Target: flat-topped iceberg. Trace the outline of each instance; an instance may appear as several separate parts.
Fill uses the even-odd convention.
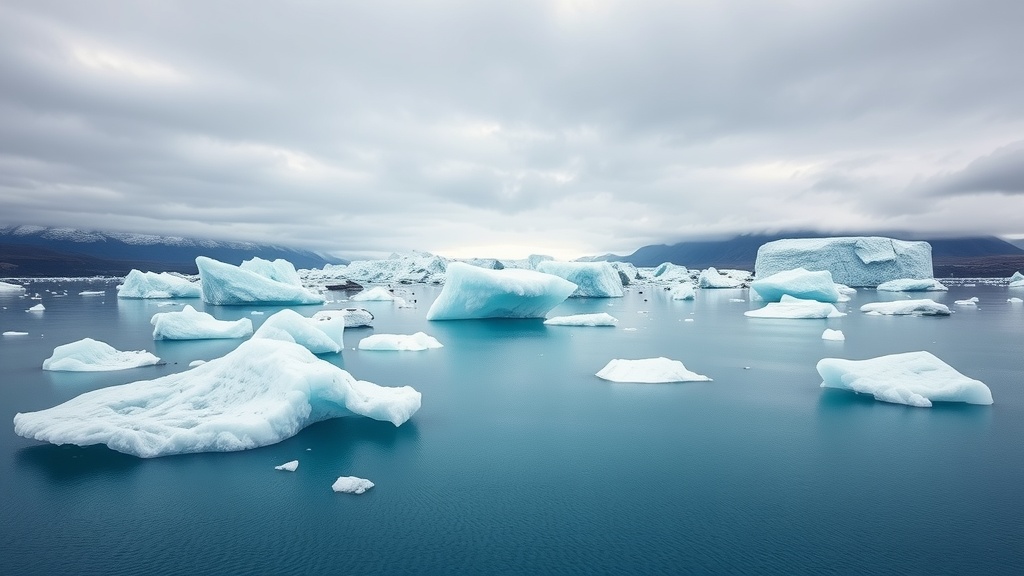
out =
[[[895,292],[910,291],[948,291],[947,287],[933,278],[911,279],[904,278],[892,280],[879,284],[875,289],[879,291],[891,291]]]
[[[672,300],[695,300],[696,291],[694,285],[688,282],[672,288],[671,293]]]
[[[821,337],[823,340],[832,341],[845,341],[845,337],[844,333],[840,330],[830,329],[825,329]]]
[[[753,281],[750,286],[763,300],[770,302],[779,302],[782,296],[787,294],[796,298],[815,300],[821,302],[835,303],[841,300],[841,295],[834,282],[831,273],[826,270],[816,271],[809,271],[803,268],[783,271]]]
[[[394,334],[375,334],[362,339],[358,345],[358,349],[363,350],[388,351],[421,351],[429,349],[443,348],[442,344],[434,338],[422,332],[418,332],[412,335]]]
[[[570,297],[623,297],[623,284],[617,271],[607,262],[570,262],[544,261],[537,264],[536,271],[554,275],[567,280],[577,285],[576,289]]]
[[[426,315],[427,320],[478,319],[483,318],[542,318],[553,308],[570,296],[577,289],[575,284],[557,276],[529,270],[519,269],[488,270],[457,262],[448,265],[446,283]]]
[[[565,326],[576,326],[599,327],[616,326],[619,320],[607,313],[582,314],[552,317],[544,321],[544,325]]]
[[[185,453],[238,451],[277,443],[294,435],[308,425],[331,418],[356,414],[401,425],[419,409],[422,395],[411,387],[390,388],[355,379],[346,371],[320,359],[296,343],[253,338],[226,355],[192,369],[153,380],[141,381],[87,392],[60,405],[39,412],[19,413],[14,418],[15,432],[21,436],[60,445],[73,444],[81,446],[104,444],[117,451],[145,458]]]
[[[0,281],[0,295],[13,295],[22,294],[26,291],[24,287],[20,285]]]
[[[132,269],[121,284],[117,286],[118,297],[126,299],[156,299],[179,298],[197,298],[202,296],[201,286],[186,279],[169,273],[142,272],[136,269]]]
[[[993,403],[991,391],[984,383],[965,376],[929,352],[920,351],[883,356],[859,361],[833,358],[822,359],[817,364],[817,370],[823,380],[820,387],[839,388],[873,395],[876,400],[919,407],[931,407],[933,402],[960,402],[972,404],[989,405]]]
[[[829,270],[835,282],[853,286],[876,286],[886,281],[903,278],[933,278],[931,247],[927,242],[910,242],[881,237],[834,237],[825,238],[784,239],[766,243],[759,248],[755,265],[755,277],[762,278],[784,271],[800,267],[810,270]]]
[[[780,302],[770,302],[761,308],[744,312],[746,316],[754,318],[787,319],[813,319],[841,317],[847,315],[838,310],[833,304],[814,300],[796,298],[787,294],[781,295]]]
[[[951,314],[949,308],[945,305],[934,301],[930,299],[914,299],[885,302],[879,302],[869,303],[861,306],[860,310],[868,314],[877,315],[934,315],[947,316]]]
[[[147,351],[120,351],[106,343],[89,338],[85,338],[78,341],[58,346],[54,350],[51,356],[43,361],[42,369],[52,371],[72,371],[81,372],[104,371],[114,371],[158,364],[161,359]]]
[[[736,288],[742,286],[742,281],[720,273],[715,267],[711,267],[702,271],[697,281],[697,285],[701,288],[705,289]]]
[[[285,282],[263,275],[263,273],[271,274],[277,278],[290,276],[282,271],[283,264],[265,265],[249,265],[253,270],[246,269],[201,256],[196,258],[196,263],[199,270],[203,298],[206,303],[218,305],[281,304],[320,304],[325,301],[323,297],[308,290],[300,285]],[[287,261],[277,260],[278,263]]]
[[[187,305],[180,311],[156,313],[151,319],[151,323],[154,327],[153,340],[188,340],[201,339],[242,338],[250,336],[253,332],[253,326],[250,319],[244,318],[234,321],[224,321],[218,320],[208,313],[197,311],[191,305]]]
[[[682,362],[662,357],[633,360],[621,359],[613,359],[606,366],[596,373],[597,377],[610,381],[628,383],[662,383],[700,381],[711,381],[711,378],[686,369]]]
[[[253,338],[263,338],[293,342],[303,346],[315,354],[336,353],[342,349],[345,320],[343,315],[336,312],[320,311],[311,318],[306,318],[294,310],[286,309],[278,312],[268,318],[253,335]]]

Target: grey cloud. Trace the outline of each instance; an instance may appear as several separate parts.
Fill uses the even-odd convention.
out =
[[[967,195],[983,193],[994,193],[1014,195],[1024,195],[1024,141],[1019,141],[996,149],[990,154],[975,159],[961,170],[933,177],[919,183],[916,187],[925,194],[940,196],[945,195]]]

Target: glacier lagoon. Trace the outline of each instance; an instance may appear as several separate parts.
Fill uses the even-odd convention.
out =
[[[606,312],[620,320],[615,328],[548,326],[537,320],[426,321],[424,316],[440,287],[405,285],[398,290],[416,308],[399,308],[391,302],[359,302],[375,316],[373,329],[346,329],[341,355],[320,355],[360,378],[386,386],[412,385],[423,394],[422,409],[402,427],[358,417],[319,422],[282,443],[254,450],[141,459],[97,447],[55,446],[17,437],[11,423],[14,413],[48,408],[88,390],[185,371],[190,362],[223,356],[243,340],[153,341],[151,315],[192,305],[222,320],[252,319],[256,328],[281,306],[208,306],[194,300],[163,301],[117,300],[113,282],[33,281],[27,291],[41,294],[45,312],[24,312],[39,301],[0,294],[0,331],[28,332],[0,338],[0,402],[7,425],[0,437],[0,486],[3,490],[0,567],[4,573],[279,573],[710,573],[811,574],[832,573],[921,574],[1011,573],[1024,563],[1024,457],[1024,307],[1006,301],[1023,290],[980,284],[928,295],[955,312],[945,318],[873,316],[858,311],[865,302],[905,300],[908,295],[862,290],[837,308],[849,314],[836,319],[794,320],[747,318],[742,312],[762,306],[745,289],[699,290],[695,301],[673,301],[670,292],[654,286],[629,287],[622,299],[568,299],[547,316]],[[883,403],[851,392],[821,388],[815,365],[823,357],[859,359],[915,350],[928,350],[961,372],[990,386],[995,402],[991,407],[940,403],[928,409]],[[40,369],[55,347],[89,336],[123,350],[150,350],[166,364],[105,373],[57,373]],[[607,382],[594,376],[611,358],[674,358],[713,382],[627,384]],[[438,339],[445,347],[420,354],[355,350],[360,339],[375,333],[410,334],[421,331]],[[359,496],[334,493],[330,486],[341,476],[368,478],[376,487]],[[320,309],[351,306],[338,291],[327,305],[289,306],[307,317]],[[824,328],[842,329],[845,342],[821,340]],[[301,463],[294,473],[273,469],[293,459]],[[954,306],[953,302],[977,296],[977,307]],[[78,295],[104,289],[106,297]]]

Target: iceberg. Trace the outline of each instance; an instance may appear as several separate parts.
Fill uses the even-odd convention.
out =
[[[577,285],[576,289],[570,297],[623,297],[623,284],[617,271],[607,262],[567,262],[545,261],[538,264],[536,270],[540,272],[554,275],[567,280]]]
[[[117,286],[118,297],[128,299],[156,299],[179,298],[197,298],[202,296],[201,286],[186,279],[169,273],[142,272],[136,269],[132,269],[121,284]]]
[[[709,377],[687,370],[682,362],[663,357],[634,360],[613,359],[606,366],[596,373],[597,377],[610,381],[628,383],[660,383],[702,381],[712,381]]]
[[[253,332],[253,327],[250,319],[244,318],[234,321],[221,321],[216,319],[210,314],[197,311],[191,305],[187,305],[180,311],[156,313],[151,319],[151,323],[154,327],[153,340],[180,340],[234,338],[242,338],[250,336]]]
[[[933,278],[923,278],[921,279],[896,279],[881,283],[875,289],[879,291],[891,291],[895,292],[912,291],[948,291],[947,287]]]
[[[412,335],[390,334],[375,334],[362,339],[358,345],[358,349],[363,350],[390,351],[419,351],[440,348],[444,346],[434,338],[422,332],[418,332]]]
[[[860,393],[872,394],[876,400],[918,407],[931,407],[933,402],[960,402],[972,404],[989,405],[993,403],[991,391],[984,383],[965,376],[929,352],[919,351],[883,356],[859,361],[833,358],[822,359],[817,364],[817,370],[823,380],[821,387],[845,389]]]
[[[651,274],[651,279],[658,282],[669,282],[673,283],[680,282],[688,282],[692,280],[690,271],[684,266],[677,265],[669,262],[664,262],[655,268]]]
[[[28,332],[16,331],[6,331],[1,334],[4,336],[24,336],[29,334]]]
[[[1012,297],[1007,299],[1007,303],[1008,302],[1012,304],[1018,304],[1024,302],[1024,299],[1023,299],[1016,297]]]
[[[954,303],[956,305],[971,307],[976,307],[979,301],[979,297],[972,297],[972,298],[961,300],[955,300]]]
[[[190,370],[147,381],[142,381],[90,391],[49,409],[14,415],[15,432],[24,437],[59,444],[91,445],[104,444],[113,450],[145,458],[185,453],[238,451],[274,444],[295,435],[306,426],[326,419],[357,414],[401,426],[419,409],[422,395],[411,387],[390,388],[354,379],[348,372],[318,358],[299,344],[267,339],[249,339],[229,353]]]
[[[828,270],[836,282],[856,287],[875,286],[890,280],[905,278],[925,279],[933,277],[931,246],[926,242],[910,242],[881,237],[834,237],[828,238],[783,239],[763,244],[758,250],[755,266],[755,277],[764,278],[780,272],[800,267],[810,270]]]
[[[694,285],[688,282],[674,287],[671,292],[671,296],[673,300],[695,300],[696,291]]]
[[[832,341],[845,341],[845,336],[841,330],[825,329],[821,337],[823,340]]]
[[[249,271],[274,281],[295,286],[302,286],[301,280],[296,270],[292,264],[286,260],[282,259],[278,259],[270,261],[257,257],[248,260],[244,260],[238,268]]]
[[[742,281],[736,279],[724,274],[720,274],[716,268],[710,267],[700,273],[697,282],[698,286],[703,289],[736,288],[742,286]]]
[[[558,316],[550,318],[544,321],[544,325],[567,326],[587,326],[591,327],[604,326],[615,326],[619,320],[606,313],[595,313],[593,314],[583,314],[564,316]]]
[[[457,262],[448,265],[446,283],[426,315],[427,320],[442,320],[496,318],[542,318],[553,308],[570,296],[577,289],[575,284],[557,276],[529,270],[519,269],[488,270]]]
[[[1024,275],[1020,271],[1016,271],[1009,279],[1008,281],[1011,283],[1024,281]]]
[[[206,303],[217,305],[278,304],[321,304],[325,301],[323,297],[308,290],[302,286],[279,281],[256,272],[200,256],[195,259],[199,272],[203,298]],[[281,274],[275,265],[275,273],[279,278]],[[279,260],[274,262],[287,262]]]
[[[51,356],[43,361],[42,369],[52,371],[70,371],[81,372],[104,371],[114,371],[158,364],[161,359],[147,351],[119,351],[106,343],[89,338],[85,338],[78,341],[58,346],[54,350]]]
[[[874,315],[938,315],[947,316],[951,314],[947,306],[929,299],[916,299],[914,300],[903,300],[887,302],[878,302],[865,304],[859,309],[863,312]]]
[[[1020,279],[1022,280],[1011,281],[1008,285],[1009,288],[1020,288],[1024,287],[1024,279]]]
[[[379,286],[358,293],[349,298],[354,301],[392,301],[396,300],[396,296],[386,288]]]
[[[253,338],[261,338],[294,342],[306,348],[315,354],[337,353],[342,349],[345,324],[344,315],[323,311],[319,312],[311,318],[306,318],[294,310],[284,309],[270,316],[253,335]]]
[[[0,295],[9,295],[22,294],[26,291],[24,287],[20,285],[0,281]]]
[[[275,466],[275,470],[294,472],[298,468],[299,462],[298,460],[293,460],[277,466]]]
[[[40,312],[45,311],[45,306],[41,303],[34,305],[25,311],[30,312]]]
[[[813,319],[842,317],[847,314],[839,311],[833,304],[812,300],[796,298],[787,294],[781,295],[780,302],[770,302],[761,308],[744,312],[746,316],[754,318],[791,319]]]
[[[361,308],[346,308],[339,311],[321,311],[316,314],[340,312],[343,316],[344,322],[346,328],[363,327],[370,327],[374,317],[368,310]]]
[[[374,487],[374,483],[369,480],[352,476],[340,477],[332,484],[332,491],[340,493],[362,494],[367,490]]]
[[[840,301],[841,295],[832,278],[831,273],[825,270],[819,271],[809,271],[803,268],[779,272],[767,277],[757,279],[752,282],[750,287],[764,300],[770,302],[779,302],[782,296],[787,294],[797,298],[815,300],[821,302],[834,303]]]

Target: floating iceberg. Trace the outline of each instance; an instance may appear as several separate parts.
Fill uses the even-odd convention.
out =
[[[940,315],[947,316],[951,314],[947,306],[929,299],[917,299],[915,300],[902,300],[898,301],[869,303],[861,306],[860,311],[874,315]]]
[[[30,312],[40,312],[45,311],[45,306],[41,303],[34,305],[25,311]]]
[[[28,332],[16,331],[6,331],[1,334],[4,336],[24,336],[29,334]]]
[[[677,265],[669,262],[665,262],[656,267],[651,274],[651,279],[658,282],[689,282],[693,279],[690,271],[684,266]]]
[[[301,286],[279,281],[252,270],[248,270],[202,256],[195,258],[199,271],[203,297],[206,303],[218,305],[273,304],[320,304],[324,302],[323,297],[308,290]],[[278,269],[281,265],[275,265],[273,273],[280,277],[284,274]],[[249,265],[263,272],[271,273],[262,267]],[[281,259],[275,262],[286,262]]]
[[[322,270],[312,270],[302,271],[308,282],[320,284],[335,284],[342,281],[375,284],[440,283],[444,281],[446,268],[448,263],[445,258],[422,252],[415,252],[406,254],[393,254],[386,259],[354,261],[346,265],[325,265]]]
[[[587,326],[591,327],[604,326],[615,326],[619,320],[606,313],[595,313],[593,314],[583,314],[564,316],[558,316],[550,318],[544,321],[545,325],[568,326]]]
[[[1023,299],[1016,297],[1012,297],[1007,299],[1007,303],[1008,302],[1012,304],[1018,304],[1024,302],[1024,299]]]
[[[754,318],[793,319],[809,319],[832,318],[845,316],[846,314],[837,310],[834,304],[798,298],[783,294],[778,302],[770,302],[761,308],[744,312],[746,316]]]
[[[270,316],[253,335],[253,338],[263,338],[297,343],[315,354],[335,353],[341,351],[343,345],[344,315],[323,311],[319,312],[311,318],[307,318],[291,309],[284,309]]]
[[[349,300],[356,301],[392,301],[396,300],[396,296],[386,288],[380,286],[371,288],[358,293],[352,296]]]
[[[128,274],[121,285],[117,286],[118,298],[134,299],[198,298],[202,296],[201,286],[186,279],[169,273],[142,272],[134,268]]]
[[[362,494],[367,490],[374,487],[374,483],[366,479],[350,476],[348,477],[340,477],[333,483],[332,488],[333,492],[358,494]]]
[[[277,466],[275,466],[275,470],[294,472],[298,468],[299,462],[298,460],[293,460]]]
[[[832,279],[831,273],[827,271],[809,271],[803,268],[779,272],[767,277],[754,280],[750,286],[764,300],[770,302],[779,302],[782,296],[787,294],[793,297],[831,303],[840,301],[841,295]]]
[[[836,282],[852,286],[876,286],[886,281],[903,278],[927,279],[933,277],[931,247],[927,242],[909,242],[880,237],[835,237],[815,239],[787,239],[766,243],[759,248],[755,265],[755,277],[762,278],[784,271],[800,267],[810,270],[828,270]]]
[[[618,273],[608,262],[567,262],[545,261],[538,264],[536,270],[540,272],[554,275],[567,280],[577,285],[577,289],[570,295],[573,297],[623,297],[623,285]]]
[[[969,299],[955,300],[954,303],[956,305],[971,307],[976,307],[979,301],[979,297],[973,297]]]
[[[702,381],[712,381],[709,377],[695,373],[686,369],[682,362],[663,357],[634,360],[613,359],[606,366],[596,373],[597,377],[614,382],[635,383],[660,383]]]
[[[430,349],[442,348],[444,346],[434,338],[422,332],[418,332],[412,335],[390,334],[375,334],[362,339],[357,346],[361,350],[392,351],[420,351]]]
[[[720,274],[716,268],[712,267],[702,271],[698,278],[697,283],[699,287],[704,289],[731,288],[736,288],[742,285],[741,281],[724,274]]]
[[[534,271],[518,269],[488,270],[453,261],[448,267],[446,284],[426,315],[427,320],[443,320],[489,318],[542,318],[553,308],[570,296],[577,289],[575,284],[556,276]]]
[[[51,356],[43,361],[42,369],[53,371],[73,371],[80,372],[103,371],[114,371],[158,364],[161,359],[147,351],[120,351],[103,342],[87,338],[78,341],[56,347]]]
[[[910,291],[948,291],[947,287],[933,278],[924,278],[920,279],[897,279],[888,281],[878,285],[876,290],[881,291],[891,291],[895,292]]]
[[[9,295],[22,294],[26,291],[24,287],[19,285],[9,283],[0,281],[0,295]]]
[[[1024,281],[1024,275],[1019,271],[1017,271],[1007,280],[1011,283]]]
[[[346,328],[363,327],[371,326],[374,316],[368,310],[361,308],[346,308],[339,311],[321,311],[316,314],[341,312]]]
[[[823,380],[821,387],[837,388],[872,394],[877,400],[919,407],[930,407],[933,401],[952,402],[986,405],[994,403],[990,389],[983,383],[965,376],[929,352],[919,351],[883,356],[859,361],[833,358],[822,359],[817,364],[817,369]]]
[[[244,260],[238,268],[249,271],[274,281],[295,286],[302,286],[301,280],[296,270],[292,264],[286,260],[282,259],[278,259],[270,261],[257,257],[248,260]]]
[[[673,300],[695,300],[696,291],[694,285],[688,282],[674,287],[671,292],[671,296]]]
[[[192,369],[153,380],[108,387],[89,392],[49,409],[14,416],[15,432],[24,437],[59,444],[91,445],[104,444],[116,451],[146,458],[184,453],[236,451],[274,444],[297,434],[305,426],[331,418],[356,414],[401,425],[419,409],[422,395],[411,387],[389,388],[354,379],[349,373],[315,356],[305,348],[294,343],[255,338],[244,342],[226,355]]]
[[[192,306],[187,305],[180,311],[156,313],[151,319],[151,323],[154,327],[153,340],[181,340],[235,338],[242,338],[250,336],[253,332],[253,327],[250,319],[244,318],[234,321],[224,321],[218,320],[208,313],[196,311]]]
[[[841,330],[825,329],[821,337],[823,340],[832,341],[845,341],[845,336]]]

